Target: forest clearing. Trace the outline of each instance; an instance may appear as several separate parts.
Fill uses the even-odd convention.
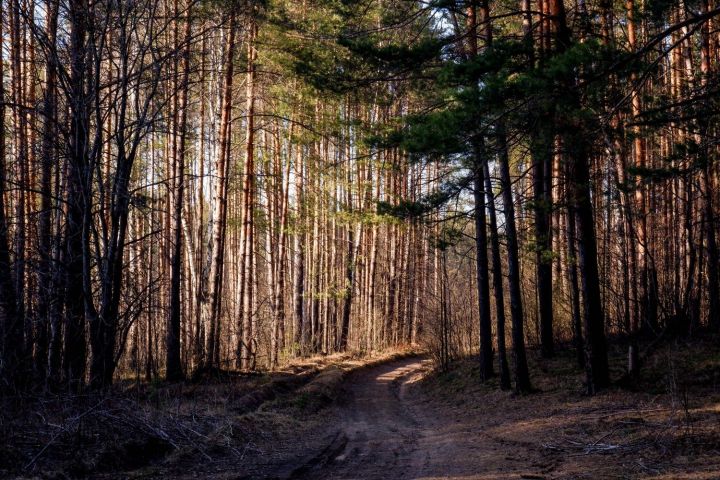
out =
[[[720,478],[720,245],[720,5],[717,0],[0,0],[0,477],[81,478]]]

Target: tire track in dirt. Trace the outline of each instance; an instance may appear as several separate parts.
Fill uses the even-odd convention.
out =
[[[342,407],[341,423],[335,427],[336,432],[328,447],[292,472],[289,477],[296,480],[321,478],[334,479],[417,478],[426,466],[427,458],[421,448],[425,427],[410,402],[405,401],[408,385],[420,378],[427,368],[429,362],[421,358],[412,358],[394,362],[374,368],[357,372],[346,380],[346,401]]]
[[[503,439],[492,437],[490,424],[481,420],[484,415],[468,417],[469,411],[428,396],[417,382],[429,372],[433,363],[421,356],[392,362],[353,373],[345,381],[345,398],[335,407],[332,415],[328,414],[325,446],[281,474],[263,478],[350,480],[410,479],[419,480],[449,479],[476,480],[534,478],[551,478],[554,467],[545,454],[534,448],[517,448],[507,445]],[[493,417],[486,420],[501,422],[499,418]],[[493,414],[501,415],[502,411]]]

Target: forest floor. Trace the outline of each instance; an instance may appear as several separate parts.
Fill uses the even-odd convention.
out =
[[[498,390],[495,383],[479,384],[476,358],[458,360],[448,372],[437,372],[428,357],[404,353],[384,356],[371,362],[343,355],[306,363],[272,375],[238,376],[192,385],[146,387],[141,396],[117,395],[66,411],[64,421],[47,419],[58,407],[45,403],[34,406],[40,410],[8,430],[9,418],[2,419],[10,438],[0,442],[0,478],[65,478],[360,479],[603,479],[607,478],[720,479],[720,355],[715,338],[662,346],[645,364],[644,373],[633,389],[616,386],[592,398],[583,394],[582,373],[574,367],[571,354],[562,353],[554,360],[542,360],[531,354],[532,379],[537,392],[522,397]],[[614,379],[620,379],[623,355],[620,349],[613,354]],[[3,459],[15,467],[3,471]]]

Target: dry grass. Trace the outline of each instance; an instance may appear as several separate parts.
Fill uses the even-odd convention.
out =
[[[575,367],[572,354],[564,353],[552,360],[544,360],[531,353],[532,382],[539,392],[519,398],[508,392],[500,392],[493,383],[483,385],[478,382],[477,358],[462,359],[448,372],[435,374],[426,379],[424,389],[433,400],[449,406],[451,416],[462,415],[474,424],[469,426],[512,453],[511,457],[536,458],[541,478],[720,478],[720,357],[715,337],[665,344],[648,361],[641,376],[632,388],[616,386],[594,397],[584,395],[584,373]],[[623,351],[619,349],[612,354],[613,376],[619,382],[622,378]]]

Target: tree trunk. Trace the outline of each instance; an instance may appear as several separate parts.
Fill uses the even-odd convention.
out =
[[[563,143],[568,153],[569,185],[571,192],[571,203],[576,211],[578,235],[578,255],[583,291],[586,344],[586,368],[588,393],[592,394],[599,390],[609,386],[609,375],[607,351],[600,291],[600,281],[598,269],[597,250],[589,170],[590,163],[587,140],[584,136],[583,124],[578,125],[568,125]],[[550,0],[550,16],[554,33],[557,51],[561,52],[571,45],[571,37],[567,27],[565,11],[562,0]],[[578,110],[580,103],[576,93],[572,93],[567,103],[571,109]],[[572,89],[573,85],[561,85],[559,87]]]
[[[222,300],[224,267],[226,222],[227,214],[227,193],[230,144],[235,41],[236,17],[234,12],[230,14],[229,28],[225,45],[225,68],[219,136],[220,140],[216,160],[216,181],[213,196],[212,231],[208,251],[210,258],[209,274],[207,280],[207,286],[203,301],[202,312],[206,335],[204,365],[211,368],[219,366],[219,323]]]
[[[255,104],[255,47],[254,42],[257,26],[253,20],[250,30],[248,41],[248,65],[246,77],[247,126],[246,131],[245,158],[245,166],[243,176],[242,237],[241,248],[242,252],[241,263],[241,300],[242,304],[240,313],[242,337],[240,348],[240,367],[244,370],[250,369],[254,338],[253,323],[253,310],[254,282],[252,265],[254,252],[254,237],[253,233],[254,225],[255,157],[255,134],[254,130]]]
[[[525,348],[524,325],[520,272],[518,239],[515,221],[515,210],[512,192],[512,185],[509,167],[509,160],[505,129],[503,123],[499,122],[496,125],[496,139],[499,156],[500,177],[505,219],[505,229],[507,245],[508,277],[510,300],[515,386],[515,391],[519,393],[529,393],[531,388]]]
[[[187,7],[185,22],[183,45],[180,47],[179,29],[180,15],[179,0],[174,0],[174,25],[175,49],[183,48],[180,68],[183,72],[175,72],[175,83],[179,89],[179,98],[174,102],[175,106],[176,131],[173,135],[173,161],[174,169],[173,180],[174,186],[173,193],[174,197],[173,208],[173,253],[171,263],[171,285],[166,343],[166,380],[171,381],[176,381],[183,378],[180,341],[181,333],[181,290],[183,262],[183,209],[185,182],[186,132],[188,103],[190,40],[191,42],[191,6]]]
[[[7,190],[6,173],[5,116],[5,95],[4,86],[0,83],[0,127],[0,332],[2,343],[2,364],[0,370],[0,379],[11,387],[19,385],[21,377],[20,371],[21,355],[19,348],[22,344],[22,334],[23,320],[17,309],[13,267],[10,256],[5,200]],[[0,4],[0,48],[3,43],[2,27],[4,15]],[[3,62],[0,62],[0,78],[3,78]]]
[[[65,324],[63,368],[65,379],[70,385],[80,384],[84,381],[86,365],[85,312],[85,296],[88,292],[85,272],[85,261],[89,235],[87,217],[91,208],[90,181],[90,172],[88,166],[89,118],[85,80],[86,68],[86,47],[87,25],[89,13],[87,4],[82,0],[72,0],[70,4],[69,14],[71,27],[70,40],[71,77],[70,82],[70,128],[68,161],[69,165],[67,193],[67,214],[65,240],[65,258],[66,264],[65,287]]]
[[[485,188],[488,206],[493,278],[493,284],[496,312],[498,359],[500,379],[500,385],[502,389],[511,389],[511,384],[510,374],[506,351],[505,326],[506,321],[505,316],[505,310],[502,265],[496,214],[495,199],[492,187],[488,162],[484,163],[484,174]]]
[[[486,163],[484,145],[476,144],[475,149],[474,181],[475,221],[476,270],[480,321],[480,375],[482,380],[486,381],[494,375],[493,368],[492,325],[490,302],[489,271],[487,253],[487,231],[484,195],[484,164]]]

